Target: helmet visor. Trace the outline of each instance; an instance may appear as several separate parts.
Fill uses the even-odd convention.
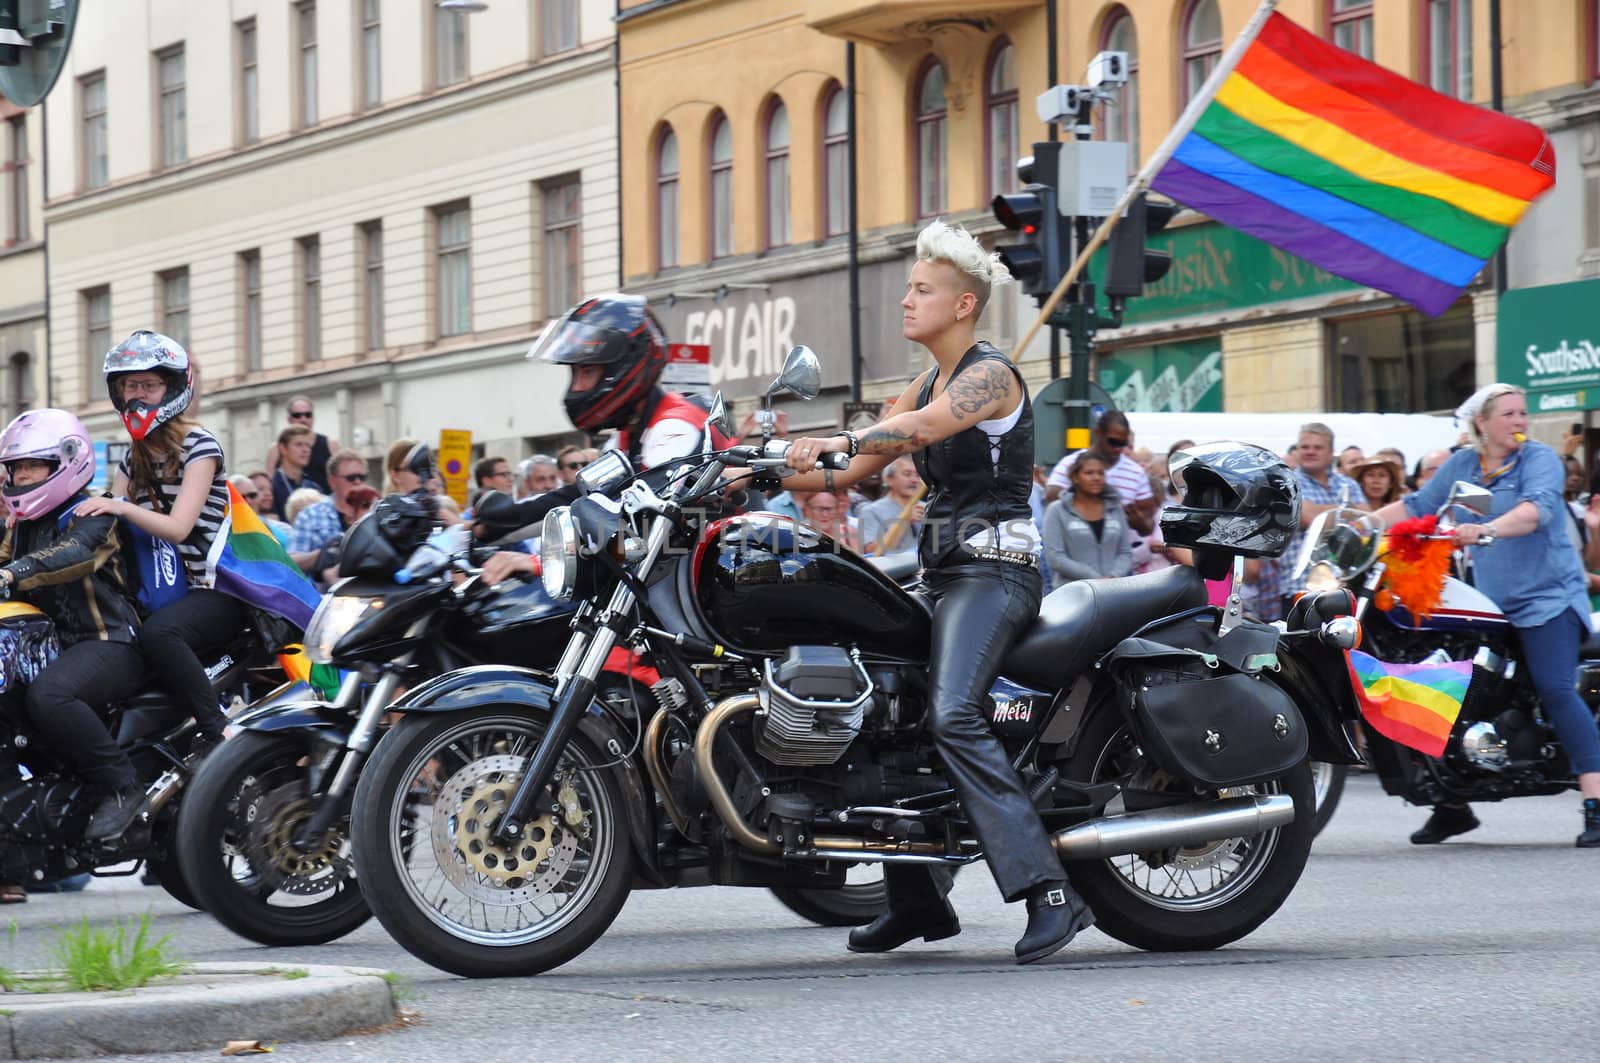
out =
[[[607,342],[617,334],[612,328],[569,319],[551,322],[529,351],[528,359],[559,365],[607,364],[617,358],[616,349]]]

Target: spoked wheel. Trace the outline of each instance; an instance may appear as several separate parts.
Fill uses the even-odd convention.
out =
[[[1189,950],[1217,948],[1247,935],[1274,913],[1288,897],[1303,870],[1315,830],[1310,767],[1304,762],[1269,783],[1217,791],[1217,799],[1264,793],[1288,793],[1294,800],[1297,815],[1292,823],[1253,836],[1228,838],[1194,846],[1093,860],[1064,862],[1072,883],[1090,904],[1102,931],[1132,946],[1152,950]],[[1089,721],[1068,766],[1069,778],[1095,783],[1127,778],[1142,766],[1143,757],[1125,723],[1107,703]],[[1121,795],[1106,810],[1109,815],[1127,811]]]
[[[787,887],[774,887],[771,892],[783,905],[802,917],[821,926],[836,927],[852,927],[867,925],[884,912],[887,900],[882,863],[856,864],[848,870],[846,884],[838,889]]]
[[[544,724],[509,711],[481,710],[444,716],[411,715],[392,728],[379,745],[357,788],[353,816],[356,856],[370,903],[386,929],[408,951],[439,968],[470,977],[531,975],[561,965],[587,949],[615,919],[630,890],[632,854],[620,792],[601,755],[583,735],[574,735],[561,756],[551,783],[552,798],[527,825],[513,847],[494,842],[491,832],[515,791]]]
[[[1349,769],[1347,765],[1316,761],[1311,764],[1316,813],[1315,820],[1315,833],[1320,834],[1332,817],[1342,797]]]
[[[259,943],[276,946],[320,944],[344,936],[364,923],[371,915],[358,886],[346,819],[338,819],[315,844],[303,850],[292,843],[299,830],[316,809],[309,791],[308,742],[302,734],[245,732],[220,745],[202,764],[186,797],[178,834],[180,859],[195,893],[207,910],[232,931]]]

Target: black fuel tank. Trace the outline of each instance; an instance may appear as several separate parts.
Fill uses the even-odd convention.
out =
[[[723,643],[746,652],[780,652],[793,645],[827,643],[859,646],[863,653],[917,661],[926,659],[930,635],[930,617],[926,604],[904,591],[869,561],[820,532],[782,516],[760,513],[724,519],[709,526],[694,565],[695,598],[707,628]]]

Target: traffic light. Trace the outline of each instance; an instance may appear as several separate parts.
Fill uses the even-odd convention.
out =
[[[1018,160],[1017,171],[1024,190],[1014,193],[996,195],[992,202],[993,214],[1009,230],[1018,231],[1028,239],[1027,243],[998,246],[995,250],[1024,292],[1042,299],[1047,298],[1065,271],[1064,222],[1058,211],[1057,196],[1060,143],[1040,142],[1033,145],[1034,155]]]
[[[1164,230],[1178,210],[1176,205],[1169,203],[1149,203],[1144,193],[1131,202],[1123,219],[1112,232],[1108,240],[1106,272],[1103,288],[1106,295],[1113,298],[1130,298],[1142,295],[1145,285],[1159,281],[1172,267],[1171,255],[1167,252],[1150,250],[1146,246],[1148,238]]]

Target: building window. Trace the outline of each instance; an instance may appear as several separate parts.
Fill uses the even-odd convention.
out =
[[[435,209],[438,330],[440,337],[462,335],[471,332],[470,209],[464,204]]]
[[[320,237],[308,236],[297,241],[299,263],[300,285],[301,362],[321,361],[322,356],[322,321]]]
[[[102,379],[101,369],[104,355],[111,347],[111,294],[108,285],[81,291],[80,298],[84,326],[85,378],[83,401],[87,403],[104,398],[104,392],[99,389]]]
[[[82,184],[91,189],[105,186],[109,180],[106,79],[103,71],[81,79],[80,94],[82,114]]]
[[[253,144],[259,139],[259,91],[258,50],[256,24],[253,19],[237,24],[237,40],[240,60],[239,69],[239,139],[242,144]]]
[[[295,17],[298,71],[297,84],[298,105],[297,112],[300,127],[307,128],[317,125],[318,119],[318,83],[317,12],[315,3],[300,3],[295,9]]]
[[[578,42],[578,0],[544,0],[542,18],[542,50],[544,55],[552,55],[577,48]]]
[[[989,196],[1014,190],[1017,182],[1015,165],[1018,157],[1018,97],[1014,50],[1010,43],[1002,40],[992,52],[986,84],[987,148],[989,159]]]
[[[943,213],[947,199],[947,104],[945,94],[945,74],[941,65],[935,61],[927,65],[918,83],[915,123],[917,144],[916,165],[917,211],[919,218]]]
[[[1199,94],[1207,78],[1219,62],[1222,49],[1222,25],[1217,0],[1189,0],[1182,23],[1183,59],[1183,101],[1185,105]]]
[[[1131,170],[1141,164],[1138,77],[1138,42],[1134,20],[1125,8],[1118,8],[1105,21],[1101,50],[1122,51],[1127,54],[1126,83],[1114,93],[1112,100],[1103,109],[1102,128],[1105,140],[1128,143],[1128,161]]]
[[[29,158],[25,115],[15,115],[8,119],[6,125],[6,168],[9,178],[9,191],[7,196],[8,218],[6,237],[8,243],[18,243],[30,239],[28,169]]]
[[[159,120],[160,160],[162,167],[177,166],[187,161],[186,120],[186,87],[185,56],[184,47],[180,46],[158,54]]]
[[[382,221],[372,221],[361,226],[361,240],[363,248],[363,272],[362,295],[364,310],[365,350],[377,350],[385,347],[384,292],[384,253]]]
[[[244,356],[244,368],[247,373],[262,369],[262,285],[260,250],[254,249],[240,253],[238,257],[242,309],[240,347]]]
[[[1330,321],[1330,404],[1325,408],[1336,411],[1434,412],[1453,408],[1475,385],[1474,319],[1470,303],[1461,303],[1434,319],[1409,311]]]
[[[548,318],[560,315],[580,301],[582,286],[581,223],[581,186],[578,178],[573,177],[545,185],[542,192],[544,271],[544,313]]]
[[[366,109],[374,108],[382,104],[381,23],[381,0],[362,0],[360,38],[361,106]]]
[[[1357,54],[1371,62],[1373,55],[1373,0],[1328,0],[1328,18],[1330,39],[1339,47]]]
[[[433,42],[434,60],[434,88],[440,88],[466,81],[468,74],[468,14],[459,11],[435,9]]]
[[[768,248],[788,245],[791,240],[790,128],[785,106],[780,102],[775,102],[769,111],[766,130],[765,169],[767,206],[766,215],[766,240]]]
[[[187,348],[190,342],[190,294],[189,271],[187,266],[161,273],[159,277],[162,297],[162,332]]]
[[[679,153],[675,134],[668,128],[661,134],[657,150],[656,183],[657,267],[661,269],[677,266],[679,261]]]
[[[849,224],[848,205],[850,177],[848,143],[848,97],[845,90],[835,84],[827,96],[824,108],[823,130],[825,235],[832,236],[846,233]]]
[[[1429,84],[1436,91],[1464,100],[1471,100],[1473,93],[1471,0],[1427,0],[1427,20],[1425,38]]]
[[[733,216],[733,140],[731,126],[725,116],[719,113],[713,120],[712,127],[710,158],[710,202],[711,252],[713,258],[731,255],[734,249]]]

